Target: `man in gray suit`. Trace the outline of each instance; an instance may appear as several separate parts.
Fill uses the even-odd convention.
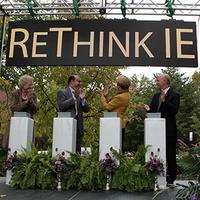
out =
[[[77,153],[81,153],[81,146],[83,134],[83,112],[87,112],[86,113],[89,111],[89,107],[87,102],[85,98],[85,93],[82,92],[80,87],[81,85],[81,80],[79,76],[77,75],[73,75],[68,78],[68,87],[62,90],[58,91],[57,96],[57,101],[60,113],[61,112],[71,112],[71,116],[75,119],[77,120],[77,134],[76,151]]]

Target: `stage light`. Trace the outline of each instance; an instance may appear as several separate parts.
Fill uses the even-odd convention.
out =
[[[100,8],[99,11],[101,15],[107,14],[106,13],[106,9],[104,8]]]

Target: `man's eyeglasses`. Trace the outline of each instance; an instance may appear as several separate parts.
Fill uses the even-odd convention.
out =
[[[26,87],[22,89],[26,90],[30,90],[34,88],[32,87]]]

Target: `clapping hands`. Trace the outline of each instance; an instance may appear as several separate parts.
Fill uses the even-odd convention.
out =
[[[80,97],[81,100],[85,99],[85,95],[86,96],[84,92],[79,88],[75,90],[74,94],[76,98],[79,97]]]
[[[27,94],[27,101],[30,102],[32,101],[33,97],[33,91],[31,89]]]
[[[34,91],[30,90],[26,93],[22,93],[21,96],[24,101],[24,102],[28,103],[32,103],[33,99],[33,92]]]
[[[85,99],[85,93],[81,91],[79,95],[79,96],[81,100]]]
[[[102,88],[104,89],[98,89],[97,91],[100,95],[105,96],[107,96],[109,91],[107,88]]]

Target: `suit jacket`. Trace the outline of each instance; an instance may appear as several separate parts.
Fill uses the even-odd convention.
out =
[[[101,96],[101,101],[104,109],[111,112],[117,112],[118,117],[120,117],[122,121],[122,128],[125,128],[125,122],[124,118],[126,110],[129,104],[129,96],[128,92],[124,92],[124,93],[117,94],[117,95],[113,97],[110,101],[108,100],[103,96]]]
[[[165,101],[161,103],[161,104],[158,111],[159,101],[160,92],[155,94],[150,105],[150,111],[148,112],[159,112],[161,113],[161,117],[166,119],[166,136],[177,136],[176,117],[176,115],[179,109],[180,99],[180,95],[172,89],[170,87],[165,96]]]
[[[11,94],[11,99],[10,108],[12,112],[12,113],[17,112],[25,112],[30,113],[30,114],[33,119],[33,115],[37,112],[37,97],[35,93],[33,93],[33,96],[32,101],[27,103],[27,102],[22,100],[21,95],[21,91],[18,89],[14,90]]]
[[[89,107],[87,102],[86,99],[83,105],[82,104],[81,100],[78,96],[77,100],[78,114],[76,117],[75,101],[73,97],[72,93],[69,87],[66,87],[68,88],[58,91],[57,96],[57,102],[59,109],[60,112],[71,112],[71,115],[72,117],[77,119],[77,127],[81,135],[82,133],[83,135],[83,112],[87,112],[89,111]]]

